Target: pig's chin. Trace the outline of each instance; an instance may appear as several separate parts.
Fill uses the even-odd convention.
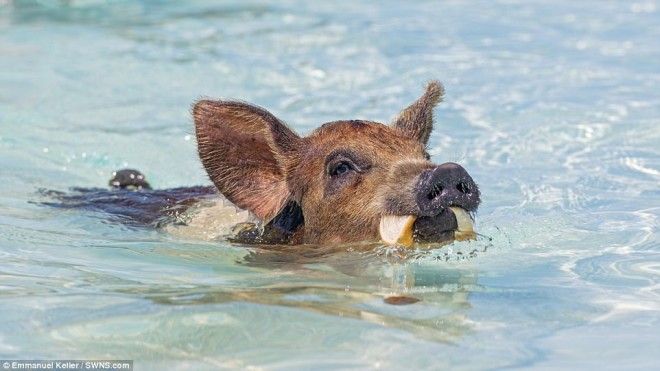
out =
[[[463,240],[474,239],[476,235],[472,218],[466,210],[456,207],[444,208],[438,215],[418,217],[411,215],[398,216],[388,215],[382,217],[379,230],[381,238],[385,243],[407,246],[411,246],[415,243],[445,243],[457,240]]]

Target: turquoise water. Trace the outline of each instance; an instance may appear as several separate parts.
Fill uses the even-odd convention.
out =
[[[487,369],[492,368],[651,369],[660,364],[660,251],[658,228],[660,202],[660,4],[655,1],[497,1],[308,3],[303,1],[253,2],[17,1],[3,0],[0,4],[0,358],[98,358],[135,359],[137,369],[180,368],[352,368]],[[113,170],[128,166],[143,170],[156,188],[209,184],[196,155],[189,106],[201,96],[240,98],[266,107],[304,134],[324,122],[347,117],[387,121],[419,95],[426,80],[443,80],[447,91],[430,144],[433,160],[461,162],[480,185],[483,201],[477,219],[479,230],[489,237],[413,254],[378,249],[366,252],[261,252],[228,243],[185,240],[154,230],[133,229],[111,222],[102,214],[42,207],[41,188],[64,191],[73,186],[104,186]],[[393,292],[422,299],[413,305],[391,306],[382,300]]]

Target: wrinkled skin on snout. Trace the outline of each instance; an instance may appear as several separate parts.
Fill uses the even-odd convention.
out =
[[[364,120],[345,120],[326,123],[305,137],[298,136],[281,121],[264,109],[243,102],[202,100],[194,105],[193,111],[199,156],[210,178],[221,193],[238,207],[247,210],[282,233],[288,243],[328,244],[386,240],[390,243],[441,242],[452,240],[465,224],[465,217],[475,212],[480,202],[478,187],[468,173],[459,164],[447,163],[438,165],[431,162],[426,148],[433,126],[433,109],[443,96],[443,86],[437,82],[430,82],[422,96],[399,114],[390,125]]]

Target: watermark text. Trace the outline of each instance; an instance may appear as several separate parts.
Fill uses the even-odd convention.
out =
[[[133,360],[0,360],[0,370],[66,370],[70,371],[77,370],[110,370],[133,371]]]

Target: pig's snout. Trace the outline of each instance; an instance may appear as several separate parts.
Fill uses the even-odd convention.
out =
[[[416,201],[422,216],[433,216],[438,214],[448,207],[459,207],[468,211],[472,211],[476,210],[480,201],[480,197],[478,187],[466,170],[461,166],[455,163],[448,162],[424,171],[419,177],[418,183],[415,188],[416,192]]]

